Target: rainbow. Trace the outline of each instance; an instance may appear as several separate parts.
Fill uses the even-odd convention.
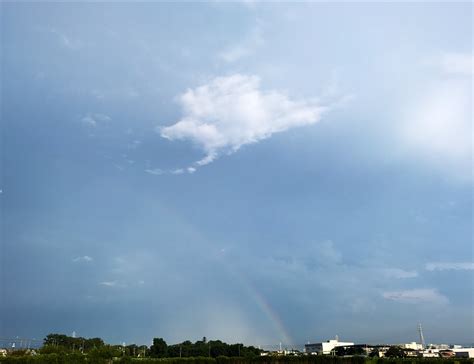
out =
[[[272,323],[274,327],[277,331],[280,337],[280,342],[286,345],[292,346],[293,341],[290,335],[284,325],[280,317],[262,293],[259,292],[248,280],[244,282],[247,290],[261,310],[267,317]]]
[[[272,306],[268,300],[252,283],[244,274],[238,271],[229,264],[224,265],[230,274],[236,279],[259,308],[272,324],[279,336],[280,343],[286,346],[291,346],[293,342],[292,338],[285,326],[279,315]]]
[[[243,273],[232,267],[232,265],[228,262],[224,262],[222,254],[216,254],[214,257],[235,280],[239,282],[240,284],[255,303],[272,324],[279,337],[281,344],[288,346],[293,345],[293,340],[280,317],[266,298],[252,283]],[[177,220],[183,225],[183,230],[185,228],[196,236],[200,240],[206,241],[207,240],[195,226],[182,219]],[[180,216],[174,211],[170,211],[169,205],[164,208],[175,217]]]

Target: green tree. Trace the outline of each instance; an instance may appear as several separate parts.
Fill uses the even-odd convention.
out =
[[[162,338],[155,338],[154,337],[152,346],[150,348],[150,356],[158,358],[163,358],[167,356],[167,351],[168,347],[166,341]]]
[[[125,347],[125,355],[135,357],[139,354],[140,351],[138,346],[136,344],[132,344]]]
[[[401,347],[397,346],[391,346],[387,351],[385,354],[385,357],[394,358],[401,358],[405,357],[405,355],[404,351]]]

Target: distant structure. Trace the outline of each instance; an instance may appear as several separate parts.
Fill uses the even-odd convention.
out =
[[[420,322],[418,325],[418,329],[420,340],[421,346],[422,344],[422,349],[426,348],[425,347],[425,342],[423,334],[422,326]]]
[[[310,343],[305,345],[305,352],[308,354],[316,355],[325,354],[330,354],[334,348],[339,347],[354,346],[354,342],[343,342],[339,341],[339,339],[337,335],[335,339],[327,340],[326,342],[316,343]]]
[[[423,350],[423,345],[415,342],[409,342],[411,343],[401,344],[400,346],[405,349],[416,350]]]
[[[460,347],[462,348],[453,348],[452,350],[455,354],[456,357],[467,358],[474,358],[474,348],[466,348]]]

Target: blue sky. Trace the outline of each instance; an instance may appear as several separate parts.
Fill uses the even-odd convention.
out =
[[[416,325],[422,321],[427,341],[473,343],[472,134],[472,3],[310,3],[288,4],[208,2],[191,4],[147,3],[2,3],[2,48],[1,305],[0,336],[40,338],[53,331],[101,337],[110,342],[149,343],[152,337],[163,337],[170,343],[207,338],[261,345],[295,346],[335,336],[358,342],[404,342],[417,340]]]

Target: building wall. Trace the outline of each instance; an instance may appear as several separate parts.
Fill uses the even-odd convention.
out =
[[[474,348],[457,348],[453,349],[450,349],[455,352],[456,357],[463,357],[470,358],[474,358]]]
[[[422,344],[419,344],[415,342],[413,342],[406,344],[401,344],[402,348],[409,349],[418,350],[422,350],[423,348]]]
[[[341,342],[337,340],[329,340],[325,342],[309,344],[305,345],[305,349],[306,353],[328,354],[330,354],[332,350],[336,347],[343,346],[352,346],[355,344],[352,342]]]

